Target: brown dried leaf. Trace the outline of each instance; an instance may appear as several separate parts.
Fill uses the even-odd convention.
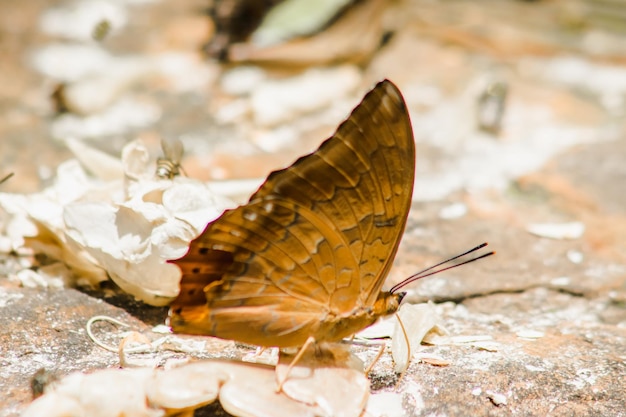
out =
[[[302,38],[277,45],[263,48],[247,43],[233,44],[228,51],[228,59],[233,62],[256,62],[306,66],[341,61],[360,61],[370,56],[379,45],[383,33],[382,16],[387,4],[386,0],[368,0],[352,6],[344,16],[324,31],[312,37]]]

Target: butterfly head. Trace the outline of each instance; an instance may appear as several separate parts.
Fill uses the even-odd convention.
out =
[[[378,297],[375,303],[373,308],[375,317],[385,316],[393,314],[398,310],[401,303],[407,292],[399,292],[395,293],[387,292],[381,292]]]

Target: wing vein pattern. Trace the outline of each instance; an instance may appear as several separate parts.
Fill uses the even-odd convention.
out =
[[[362,102],[338,128],[334,135],[314,152],[299,159],[289,168],[273,172],[246,204],[226,212],[192,242],[188,254],[175,262],[182,270],[181,293],[172,305],[170,322],[174,328],[239,340],[242,333],[259,333],[244,340],[267,346],[279,346],[308,337],[312,327],[328,315],[348,315],[356,308],[374,305],[394,258],[404,229],[413,191],[415,156],[413,136],[407,109],[398,88],[386,79],[366,95]]]

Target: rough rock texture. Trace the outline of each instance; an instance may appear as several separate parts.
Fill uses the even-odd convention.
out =
[[[401,85],[411,108],[418,141],[418,183],[406,233],[389,279],[393,283],[441,259],[487,240],[498,255],[410,286],[408,302],[432,300],[439,305],[445,326],[452,336],[490,336],[490,344],[464,343],[423,347],[425,351],[450,363],[445,367],[414,361],[402,379],[394,373],[390,355],[384,355],[371,374],[373,392],[400,392],[406,416],[532,416],[626,416],[626,164],[626,136],[621,115],[623,104],[615,104],[615,96],[586,81],[607,79],[609,72],[595,74],[585,64],[623,75],[623,35],[607,32],[605,48],[588,62],[581,22],[602,31],[602,23],[592,9],[587,18],[562,4],[590,5],[594,2],[488,2],[453,1],[445,2],[399,1],[389,23],[397,32],[362,70],[363,92],[374,78],[390,77]],[[125,88],[160,107],[162,116],[156,124],[94,139],[96,146],[116,154],[127,140],[139,134],[157,151],[158,135],[185,135],[188,157],[182,162],[189,175],[204,179],[261,176],[314,147],[333,128],[361,93],[336,100],[340,108],[305,118],[277,132],[254,128],[245,99],[228,97],[213,80],[222,69],[215,62],[180,75],[181,85],[174,85],[162,75],[148,77]],[[30,378],[42,367],[58,374],[119,366],[117,355],[95,346],[86,335],[85,324],[94,315],[108,315],[129,324],[131,329],[150,335],[150,328],[164,320],[165,309],[150,308],[107,290],[23,288],[10,276],[17,261],[15,255],[2,255],[0,283],[0,417],[17,416],[31,399]],[[12,1],[0,1],[0,84],[0,177],[11,170],[17,175],[1,187],[3,192],[32,192],[43,188],[57,164],[71,155],[49,132],[55,122],[51,94],[59,83],[36,72],[27,64],[30,53],[52,41],[36,29],[39,16],[53,6],[45,1]],[[145,56],[164,51],[192,53],[205,42],[211,27],[198,12],[205,2],[197,0],[133,6],[128,25],[106,45],[111,53]],[[504,125],[504,135],[468,139],[474,108],[466,105],[476,76],[503,72],[511,85],[509,105],[513,120],[525,108],[535,117]],[[553,239],[531,235],[526,228],[532,223],[584,223],[584,234],[575,239]],[[582,57],[572,78],[558,80],[557,59],[565,53]],[[250,349],[209,343],[205,356],[239,357]],[[101,322],[94,327],[100,337],[114,345],[123,330]],[[463,202],[468,212],[457,218],[441,218],[443,208]],[[528,129],[515,153],[508,148],[520,123]],[[532,129],[548,119],[555,121],[535,143]],[[583,131],[589,135],[555,148],[562,137]],[[226,415],[217,404],[198,411],[196,415]],[[279,142],[273,155],[262,146],[270,135]],[[534,153],[522,170],[517,163],[532,145]],[[420,13],[412,27],[402,16]],[[375,356],[375,349],[359,353],[368,360]],[[610,87],[622,93],[618,75]],[[437,198],[424,198],[435,190],[446,190]],[[183,82],[198,82],[199,88],[184,87]],[[436,112],[430,107],[433,102],[441,103]],[[472,177],[484,169],[484,178]],[[588,70],[589,77],[574,77]],[[502,170],[489,170],[501,162]],[[457,177],[441,176],[441,170]],[[498,152],[485,152],[496,145]]]
[[[35,371],[42,368],[52,371],[59,375],[78,370],[88,370],[116,366],[119,362],[116,354],[107,352],[94,345],[87,337],[85,329],[86,321],[94,315],[107,315],[127,323],[138,329],[146,329],[146,325],[123,310],[114,307],[99,299],[91,297],[72,289],[62,290],[50,290],[1,287],[0,298],[2,305],[0,312],[2,320],[9,324],[0,334],[0,340],[2,363],[2,381],[0,387],[3,397],[3,413],[15,413],[23,403],[31,399],[31,381]]]

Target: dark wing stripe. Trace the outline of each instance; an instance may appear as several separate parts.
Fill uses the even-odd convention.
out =
[[[245,259],[250,269],[245,274],[258,274],[261,281],[267,286],[274,286],[286,294],[302,299],[308,299],[313,303],[324,305],[330,294],[319,292],[324,288],[317,278],[318,269],[323,266],[321,263],[309,265],[311,245],[290,231],[298,228],[288,228],[274,221],[276,217],[259,213],[257,219],[253,222],[248,221],[237,218],[233,221],[227,218],[220,222],[219,229],[211,233],[210,245],[230,245],[229,249],[234,255],[235,262],[240,257]],[[233,285],[231,292],[239,294],[238,280],[240,275],[227,270],[223,279]],[[229,234],[228,230],[234,227],[245,228],[247,232],[244,238],[238,238]],[[290,285],[281,285],[278,281],[286,277],[290,278]],[[281,232],[279,237],[276,232],[279,227]],[[248,254],[253,256],[247,261]],[[310,235],[306,239],[311,242]],[[274,276],[280,277],[273,280]],[[240,297],[246,297],[245,293]],[[314,262],[319,260],[315,257]],[[233,213],[230,217],[238,213]]]

